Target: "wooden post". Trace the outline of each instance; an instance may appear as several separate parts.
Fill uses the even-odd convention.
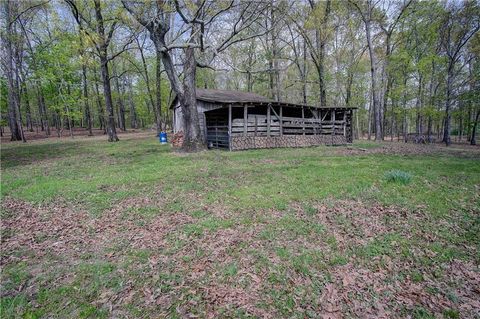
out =
[[[304,108],[302,105],[302,127],[303,135],[305,135],[305,119],[304,114],[305,116],[304,112]]]
[[[232,131],[232,106],[233,105],[229,104],[228,109],[228,135],[229,149],[231,150]]]
[[[346,138],[346,126],[347,114],[347,110],[344,111],[343,120],[343,127],[344,135]]]
[[[312,123],[313,127],[314,135],[317,135],[317,129],[318,121],[317,123],[318,118],[316,114],[315,115],[315,110],[313,110],[309,108],[310,111],[313,117],[313,121]]]
[[[320,108],[318,111],[317,109],[318,115],[318,117],[320,121],[319,124],[319,129],[320,131],[319,133],[321,136],[322,132],[322,114]]]
[[[331,117],[332,123],[332,135],[335,135],[335,112],[336,114],[335,109],[332,109],[331,113],[332,115],[332,119]]]
[[[269,103],[267,106],[267,136],[268,136],[272,135],[270,134],[271,118],[270,109],[271,105]]]
[[[280,113],[279,117],[280,129],[280,136],[283,136],[283,108],[284,107],[280,106]]]
[[[244,105],[244,131],[243,129],[244,136],[247,136],[248,130],[248,109],[247,105]]]
[[[258,119],[256,114],[254,117],[255,121],[254,132],[254,136],[257,136],[258,126]]]

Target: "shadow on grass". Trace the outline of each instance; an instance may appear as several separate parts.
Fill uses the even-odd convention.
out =
[[[73,143],[61,143],[35,144],[9,145],[6,147],[3,146],[1,152],[1,158],[2,168],[10,168],[32,164],[38,161],[42,161],[52,159],[59,159],[77,154],[78,154],[79,150],[77,150],[89,142],[77,142]]]
[[[161,146],[153,140],[145,144],[134,140],[129,140],[112,143],[105,141],[100,141],[76,140],[70,141],[52,141],[52,143],[30,144],[14,144],[2,145],[1,152],[1,164],[3,169],[19,167],[33,164],[37,162],[52,160],[61,160],[76,156],[102,155],[120,160],[134,160],[153,153],[164,154],[170,152],[170,147]]]

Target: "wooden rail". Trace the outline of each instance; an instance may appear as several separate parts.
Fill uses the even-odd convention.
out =
[[[314,118],[281,117],[274,115],[272,118],[267,112],[267,116],[263,115],[247,114],[246,121],[242,118],[233,119],[230,125],[231,136],[237,136],[241,135],[248,136],[266,136],[295,135],[299,134],[306,135],[346,135],[348,123],[346,115],[340,120],[336,120],[334,116],[329,120]]]

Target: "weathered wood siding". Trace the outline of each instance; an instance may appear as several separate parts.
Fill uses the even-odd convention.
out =
[[[199,124],[201,132],[206,142],[207,138],[206,121],[205,112],[207,111],[217,109],[222,107],[223,105],[219,104],[203,102],[204,101],[197,101],[197,109],[199,121]],[[179,131],[184,131],[183,114],[182,109],[179,103],[176,103],[174,110],[174,133],[181,132]]]
[[[324,120],[312,118],[308,118],[282,117],[282,120],[272,116],[269,122],[266,115],[259,115],[249,114],[247,119],[246,132],[245,131],[245,121],[241,118],[234,119],[232,123],[232,136],[245,135],[259,136],[268,135],[272,136],[289,135],[294,135],[298,134],[307,135],[328,134],[343,135],[345,134],[351,123],[345,119],[337,120]]]
[[[338,145],[352,142],[352,109],[337,108],[327,109],[316,109],[281,106],[249,105],[210,103],[198,100],[197,106],[200,128],[205,141],[209,147],[218,148],[227,148],[231,150],[240,150],[254,148],[292,147],[301,147],[319,145]],[[183,131],[183,116],[181,108],[178,104],[174,113],[174,132]]]

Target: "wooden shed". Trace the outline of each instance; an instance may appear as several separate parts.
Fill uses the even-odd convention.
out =
[[[260,148],[289,147],[301,147],[317,145],[340,145],[352,142],[352,117],[354,108],[338,107],[331,107],[323,108],[299,104],[287,103],[274,101],[257,94],[239,91],[197,89],[197,109],[201,128],[205,141],[210,148],[222,148],[232,150],[238,150]],[[174,111],[173,127],[175,133],[183,131],[183,124],[182,111],[177,99],[173,99],[171,107]]]

